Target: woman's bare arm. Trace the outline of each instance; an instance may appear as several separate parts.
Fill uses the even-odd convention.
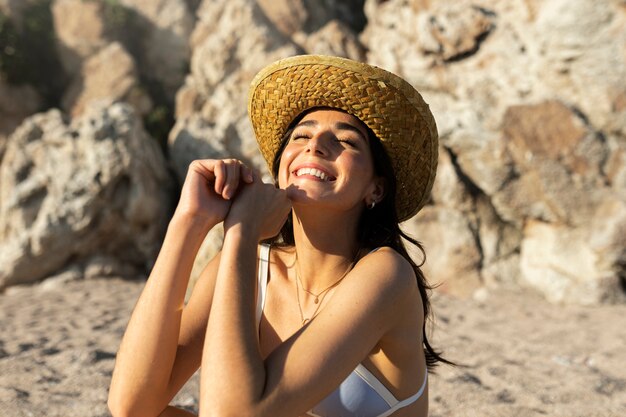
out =
[[[207,160],[192,162],[183,187],[179,204],[169,226],[160,252],[150,276],[133,312],[118,352],[109,394],[109,407],[114,416],[157,416],[162,412],[180,387],[197,367],[199,362],[204,329],[209,313],[215,272],[219,263],[219,257],[209,264],[199,282],[200,287],[183,313],[184,298],[194,260],[201,244],[209,230],[224,219],[231,205],[230,198],[234,196],[242,178],[244,182],[251,181],[251,174],[245,166],[234,160],[222,161]]]
[[[198,224],[191,219],[174,218],[170,224],[160,253],[150,276],[133,312],[118,352],[109,395],[109,406],[114,416],[157,416],[168,404],[161,401],[168,396],[167,390],[177,351],[185,295],[194,258],[207,232],[207,226]]]

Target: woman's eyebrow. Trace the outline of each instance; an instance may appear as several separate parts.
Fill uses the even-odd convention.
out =
[[[358,134],[362,139],[366,141],[366,138],[361,130],[355,126],[351,124],[343,122],[338,122],[335,124],[335,128],[342,130],[349,130],[354,132]]]
[[[302,121],[295,126],[295,128],[302,126],[310,126],[312,127],[317,125],[319,123],[315,120],[305,120],[307,121]]]

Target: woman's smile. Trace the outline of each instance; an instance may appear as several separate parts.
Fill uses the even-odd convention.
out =
[[[327,169],[318,164],[310,163],[306,163],[297,166],[292,172],[297,178],[308,179],[316,181],[327,182],[331,182],[336,180],[336,177],[330,173]]]

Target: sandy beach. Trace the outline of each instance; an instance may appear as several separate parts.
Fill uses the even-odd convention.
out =
[[[457,367],[442,366],[430,378],[430,417],[473,417],[508,416],[617,417],[626,415],[626,347],[625,305],[587,307],[551,305],[530,291],[518,290],[479,291],[474,298],[465,300],[437,293],[432,297],[436,318],[433,340],[449,359],[462,365]],[[61,283],[52,281],[10,289],[0,296],[0,417],[46,416],[55,417],[109,417],[106,399],[116,351],[133,307],[145,282],[102,278]],[[199,380],[197,373],[174,400],[175,404],[197,412]]]

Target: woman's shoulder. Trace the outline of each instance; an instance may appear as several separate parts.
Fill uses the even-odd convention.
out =
[[[414,264],[392,247],[384,246],[368,252],[362,259],[362,270],[367,276],[367,280],[377,287],[377,290],[396,313],[407,318],[402,323],[410,323],[409,327],[414,325],[413,320],[418,320],[423,324],[423,302],[420,292]]]
[[[354,272],[359,275],[366,275],[369,283],[382,289],[383,287],[394,292],[405,294],[410,293],[417,289],[417,284],[415,272],[410,262],[401,254],[392,247],[384,246],[370,251],[359,260],[354,268]]]
[[[390,269],[389,270],[390,275],[409,276],[415,281],[415,272],[409,260],[396,250],[394,248],[387,246],[382,246],[373,249],[366,253],[359,261],[369,264],[375,263]]]

